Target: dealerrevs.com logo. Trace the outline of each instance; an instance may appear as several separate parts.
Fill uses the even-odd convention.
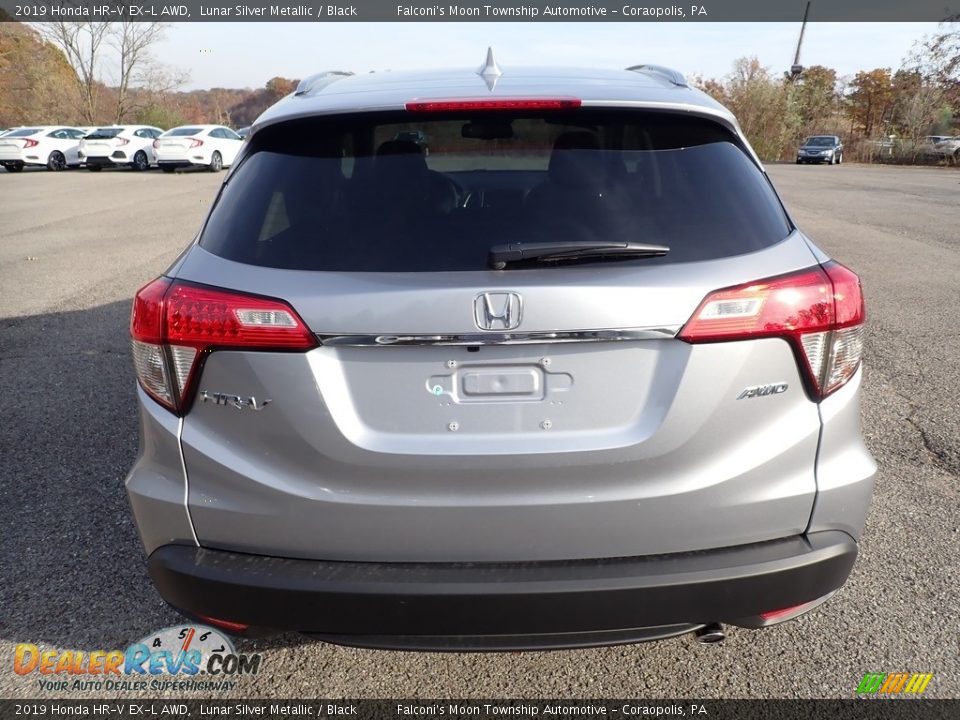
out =
[[[258,674],[261,662],[260,654],[238,654],[230,640],[215,629],[198,625],[169,627],[151,634],[123,650],[74,651],[43,650],[32,644],[18,644],[14,650],[13,669],[17,675],[37,678],[39,690],[52,691],[230,691],[238,685],[237,678]]]

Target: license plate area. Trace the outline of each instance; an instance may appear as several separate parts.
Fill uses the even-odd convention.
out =
[[[573,384],[573,375],[562,370],[553,371],[534,363],[502,364],[489,364],[475,363],[456,367],[447,373],[430,375],[425,383],[428,392],[444,404],[505,403],[543,402],[556,393],[570,390]]]
[[[507,399],[543,399],[543,378],[539,368],[498,368],[478,368],[474,370],[466,370],[460,374],[459,383],[462,398],[469,400],[478,400],[489,397]]]

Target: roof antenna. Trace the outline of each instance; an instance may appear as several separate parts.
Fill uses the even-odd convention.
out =
[[[484,80],[489,90],[493,91],[498,80],[503,73],[495,61],[492,47],[488,47],[486,59],[483,65],[477,70],[477,74]]]

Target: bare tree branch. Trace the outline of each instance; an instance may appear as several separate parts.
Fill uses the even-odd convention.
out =
[[[120,124],[131,109],[129,105],[131,87],[142,83],[145,78],[152,76],[155,70],[155,63],[150,54],[151,47],[161,40],[168,25],[164,23],[123,21],[115,23],[108,37],[108,43],[117,51],[119,58],[116,108],[115,113],[115,122]]]
[[[85,21],[58,21],[52,22],[36,23],[34,27],[44,39],[58,47],[64,54],[68,62],[76,73],[79,93],[82,99],[81,115],[86,123],[96,123],[99,98],[99,86],[97,77],[101,54],[101,47],[111,30],[112,23]]]

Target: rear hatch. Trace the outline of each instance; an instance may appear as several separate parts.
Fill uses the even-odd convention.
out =
[[[174,160],[187,158],[191,147],[195,147],[195,142],[200,142],[194,136],[200,133],[202,129],[195,127],[185,127],[170,130],[155,141],[154,145],[159,160],[169,159]]]
[[[41,131],[34,129],[27,129],[23,130],[15,130],[7,135],[0,137],[0,161],[5,160],[22,160],[22,152],[30,140],[36,140],[35,136]]]
[[[391,561],[550,560],[648,555],[736,545],[802,533],[808,522],[815,493],[814,465],[820,426],[817,404],[809,399],[794,349],[779,337],[697,345],[675,337],[711,291],[816,265],[804,239],[793,231],[766,178],[732,134],[712,120],[661,113],[584,109],[572,111],[389,113],[290,122],[257,132],[246,157],[229,178],[197,245],[176,270],[177,280],[283,300],[317,339],[305,353],[237,348],[201,352],[183,371],[183,455],[189,483],[189,506],[198,539],[206,546],[291,557]],[[487,252],[497,244],[555,242],[637,241],[670,247],[663,257],[542,259],[491,270]],[[219,312],[210,297],[184,301],[182,316]]]
[[[85,136],[80,143],[80,150],[86,158],[109,158],[115,149],[121,142],[118,136],[122,132],[122,128],[111,128],[101,128]],[[129,142],[124,140],[122,144]]]

